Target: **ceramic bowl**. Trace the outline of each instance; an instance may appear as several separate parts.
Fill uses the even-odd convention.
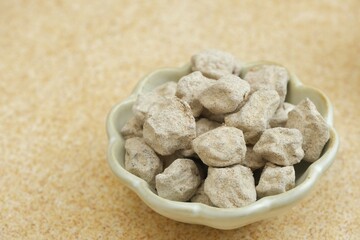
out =
[[[211,207],[200,203],[180,202],[168,200],[160,197],[154,193],[146,182],[140,178],[128,172],[124,167],[124,140],[120,133],[121,128],[132,115],[132,106],[138,94],[142,92],[147,92],[160,85],[169,81],[178,81],[181,77],[190,73],[191,69],[189,64],[176,68],[167,68],[154,71],[144,78],[139,82],[130,96],[126,99],[114,106],[110,112],[107,119],[107,130],[109,141],[108,154],[107,159],[112,170],[120,181],[136,193],[143,201],[147,205],[156,212],[171,219],[185,223],[206,225],[214,228],[223,229],[234,229],[261,220],[278,215],[285,212],[290,208],[301,201],[314,187],[320,178],[333,162],[339,145],[339,138],[333,126],[333,110],[329,99],[319,90],[303,85],[294,73],[290,73],[290,79],[286,101],[295,104],[299,103],[302,99],[308,98],[312,100],[320,113],[328,124],[330,128],[330,138],[323,151],[321,158],[312,164],[303,161],[295,166],[296,178],[296,187],[284,193],[273,196],[265,197],[249,205],[239,208],[226,209]],[[253,62],[245,64],[242,74],[248,70],[251,66],[266,64],[270,62]]]

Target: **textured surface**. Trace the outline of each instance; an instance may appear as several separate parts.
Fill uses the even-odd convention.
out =
[[[356,30],[360,24],[360,3],[356,1],[292,1],[288,3],[281,1],[201,2],[183,1],[178,4],[163,1],[135,3],[131,1],[37,1],[33,2],[1,0],[0,8],[0,239],[220,239],[256,238],[261,239],[357,239],[360,235],[360,190],[358,186],[360,179],[358,158],[360,146],[359,104],[360,78],[360,32]],[[267,59],[282,63],[297,73],[303,82],[323,90],[331,99],[335,108],[335,125],[341,137],[341,145],[337,159],[312,194],[300,204],[284,215],[249,225],[237,230],[225,231],[175,222],[153,212],[133,193],[119,182],[110,171],[105,159],[107,141],[104,128],[106,115],[112,105],[128,96],[139,78],[156,68],[182,65],[194,53],[205,48],[219,48],[230,52],[240,59],[249,60]]]
[[[243,79],[250,83],[251,89],[251,94],[259,90],[273,90],[277,91],[277,92],[280,97],[280,106],[284,102],[286,97],[287,91],[287,84],[289,80],[289,75],[284,67],[282,67],[271,65],[264,65],[266,66],[251,68],[245,75]]]
[[[143,128],[143,136],[146,143],[161,155],[171,155],[177,150],[190,148],[191,142],[196,136],[196,124],[190,106],[184,101],[176,97],[166,99],[167,101],[163,108],[158,110],[153,114],[150,115],[145,121]]]
[[[298,129],[277,127],[277,128],[266,129],[262,134],[258,142],[253,147],[254,152],[261,156],[265,159],[273,163],[278,165],[285,166],[293,165],[299,163],[303,159],[304,155],[304,150],[302,149],[303,137],[301,133]]]
[[[161,173],[156,176],[156,188],[158,195],[169,200],[180,201],[184,202],[189,200],[196,193],[197,189],[201,182],[201,179],[198,168],[193,160],[184,158],[177,159],[168,167]]]
[[[155,176],[163,171],[163,163],[156,154],[154,150],[146,144],[143,138],[136,137],[130,138],[126,140],[125,145],[125,151],[126,149],[125,158],[125,169],[149,183],[150,185],[155,186]]]
[[[207,177],[204,182],[204,191],[214,205],[221,208],[236,208],[248,205],[256,201],[256,196],[255,183],[253,173],[250,168],[237,164],[232,166],[226,167],[209,167]]]
[[[246,152],[246,147],[243,132],[239,129],[232,127],[225,126],[221,126],[196,137],[192,142],[192,146],[195,152],[200,158],[204,164],[214,167],[225,167],[237,164],[244,160]]]
[[[268,162],[263,169],[260,177],[259,182],[256,187],[257,198],[279,194],[290,190],[290,189],[294,188],[295,184],[295,171],[293,166],[278,166]]]
[[[320,156],[323,148],[330,137],[330,131],[325,121],[317,110],[315,104],[307,98],[301,101],[293,110],[289,112],[287,121],[285,127],[290,128],[295,128],[299,130],[303,136],[303,140],[302,147],[305,153],[304,160],[311,162],[316,161]]]
[[[228,75],[220,78],[214,85],[210,86],[203,91],[199,95],[199,99],[202,105],[211,112],[216,115],[230,113],[236,111],[239,107],[244,105],[248,95],[250,91],[250,85],[239,77],[232,75]]]
[[[176,94],[176,96],[185,101],[190,105],[194,117],[198,117],[201,113],[203,110],[203,105],[200,103],[199,98],[199,94],[203,91],[210,86],[215,83],[215,80],[209,79],[203,76],[201,72],[197,71],[192,73],[181,78],[178,82]]]
[[[246,143],[249,144],[255,144],[259,139],[261,135],[269,126],[269,122],[271,118],[274,114],[280,103],[280,99],[278,93],[274,90],[265,90],[259,90],[253,93],[243,107],[237,112],[231,114],[225,117],[225,125],[232,126],[240,129],[243,131]]]

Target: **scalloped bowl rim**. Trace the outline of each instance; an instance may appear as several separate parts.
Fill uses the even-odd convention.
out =
[[[284,193],[272,196],[262,198],[251,204],[240,208],[234,208],[226,209],[213,207],[199,203],[179,202],[161,198],[152,191],[144,180],[130,173],[122,167],[117,158],[115,150],[117,145],[124,141],[119,133],[116,129],[115,116],[121,107],[128,104],[132,104],[136,100],[137,94],[143,91],[149,79],[156,74],[163,73],[180,73],[189,70],[189,63],[179,68],[164,68],[154,71],[146,76],[138,83],[129,97],[114,106],[109,113],[106,121],[106,125],[109,142],[107,158],[110,167],[114,173],[125,185],[131,189],[151,208],[157,212],[172,219],[183,222],[199,224],[221,229],[231,229],[236,228],[276,215],[294,205],[306,196],[313,188],[321,176],[330,166],[334,160],[339,146],[339,138],[333,126],[333,109],[329,100],[320,90],[303,85],[296,75],[288,70],[293,86],[303,91],[306,89],[318,93],[326,105],[326,109],[324,118],[330,128],[330,139],[326,150],[319,160],[311,164],[303,174],[301,182],[294,188]],[[244,66],[249,67],[256,65],[267,64],[272,64],[281,65],[271,62],[265,61],[249,62]]]

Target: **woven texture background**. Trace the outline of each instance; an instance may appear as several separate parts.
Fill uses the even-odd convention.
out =
[[[360,2],[356,0],[310,1],[90,1],[22,1],[0,0],[0,239],[241,239],[360,239],[360,233],[360,123],[360,30]],[[243,60],[272,60],[283,64],[297,74],[304,83],[321,89],[332,100],[335,110],[335,125],[341,137],[341,146],[336,160],[309,197],[284,215],[252,224],[237,230],[224,231],[172,221],[153,212],[132,192],[120,183],[112,173],[106,163],[107,139],[105,132],[105,118],[111,107],[126,97],[140,78],[156,68],[179,66],[190,60],[191,55],[205,48],[216,48],[228,51]]]

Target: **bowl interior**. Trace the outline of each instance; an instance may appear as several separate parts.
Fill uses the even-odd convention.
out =
[[[188,75],[191,71],[190,66],[186,65],[185,66],[174,71],[173,69],[162,69],[154,72],[143,79],[135,88],[132,95],[115,108],[112,115],[115,124],[114,127],[118,137],[122,140],[119,147],[124,149],[124,140],[120,133],[121,129],[131,116],[133,115],[132,110],[132,106],[136,99],[137,94],[148,92],[165,83],[171,81],[177,82],[182,76]],[[318,90],[302,85],[296,75],[290,73],[290,81],[288,85],[288,93],[285,101],[296,105],[302,100],[307,97],[315,104],[319,112],[330,126],[332,125],[332,114],[329,110],[328,102],[326,98],[323,94],[319,94]],[[296,185],[300,184],[303,180],[302,176],[311,164],[312,163],[302,161],[299,163],[294,165],[296,174]],[[273,64],[280,65],[276,63],[262,61],[262,62],[249,63],[245,65],[240,75],[242,76],[252,67],[265,64]],[[118,152],[119,156],[117,159],[122,167],[124,167],[124,150]],[[323,150],[323,153],[327,151],[329,143],[327,143]]]

